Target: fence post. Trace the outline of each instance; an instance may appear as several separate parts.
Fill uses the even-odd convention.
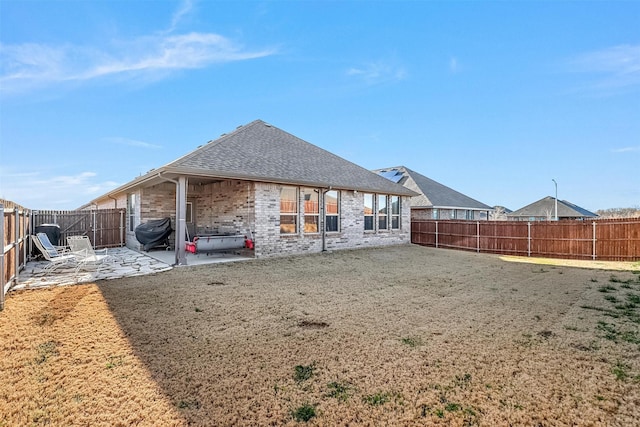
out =
[[[124,210],[120,210],[120,226],[119,233],[120,243],[120,247],[123,247],[124,245],[125,223],[124,225]]]
[[[477,233],[476,237],[477,243],[477,253],[481,252],[480,251],[480,223],[481,222],[477,221],[477,225],[476,229]]]
[[[14,285],[17,281],[17,279],[20,269],[20,243],[21,239],[20,232],[20,215],[18,207],[14,208],[15,223],[14,232],[15,230],[14,247]]]
[[[438,221],[436,221],[435,224],[435,247],[438,248]]]
[[[4,222],[5,224],[4,215],[4,205],[0,203],[0,211],[3,217],[0,223],[0,233],[2,245],[0,252],[0,310],[4,310],[5,298],[5,269],[4,262],[5,260],[4,255],[5,251],[4,238]]]
[[[592,222],[593,228],[593,240],[592,255],[592,259],[595,260],[596,258],[596,221]]]
[[[531,255],[531,222],[528,222],[527,225],[528,234],[527,239],[528,246],[527,255],[529,258]]]

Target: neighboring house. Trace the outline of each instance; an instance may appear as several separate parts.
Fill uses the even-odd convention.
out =
[[[147,221],[170,217],[175,232],[170,238],[176,253],[176,263],[185,265],[185,235],[212,235],[230,232],[245,235],[254,241],[254,257],[268,257],[288,254],[406,243],[410,242],[410,199],[415,193],[374,173],[262,121],[256,120],[202,146],[182,157],[159,168],[152,170],[128,183],[92,201],[93,206],[99,208],[127,207],[126,246],[141,249],[134,232],[136,226]],[[380,208],[374,212],[370,210],[369,199],[374,199]]]
[[[411,198],[411,219],[440,219],[487,220],[493,208],[403,166],[373,170],[378,174],[419,194]]]
[[[556,212],[556,198],[549,196],[546,197],[517,210],[507,214],[508,220],[525,221],[546,221],[555,220]],[[584,220],[597,218],[598,215],[583,208],[564,200],[557,200],[557,212],[558,220]]]

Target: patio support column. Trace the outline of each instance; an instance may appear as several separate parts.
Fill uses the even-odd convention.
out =
[[[186,177],[180,176],[176,185],[176,213],[175,256],[176,256],[175,263],[177,265],[187,265],[185,245],[186,241],[186,194],[187,188],[186,181]]]

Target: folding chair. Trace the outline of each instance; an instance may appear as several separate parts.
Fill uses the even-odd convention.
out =
[[[78,260],[78,265],[76,268],[76,273],[84,266],[92,265],[96,267],[96,271],[99,271],[104,264],[112,261],[112,257],[107,254],[107,249],[99,250],[98,251],[94,250],[88,236],[67,236],[67,242],[71,251]]]
[[[43,255],[44,259],[48,261],[48,265],[43,269],[50,272],[63,265],[74,265],[78,263],[78,259],[75,254],[65,250],[58,246],[54,246],[50,241],[48,237],[45,233],[39,233],[31,236],[32,240]]]

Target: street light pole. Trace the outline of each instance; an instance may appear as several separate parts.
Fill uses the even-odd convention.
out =
[[[557,190],[557,182],[554,180],[556,179],[552,179],[555,185],[555,221],[558,221],[558,207]]]

